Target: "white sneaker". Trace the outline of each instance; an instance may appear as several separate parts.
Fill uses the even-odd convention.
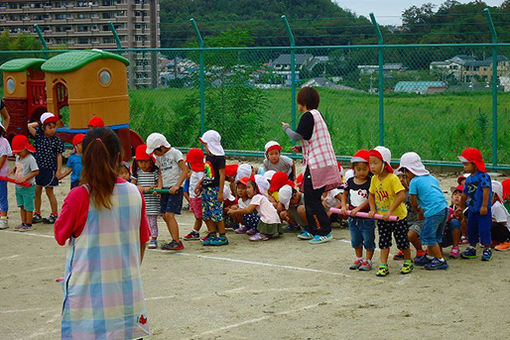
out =
[[[6,219],[0,218],[0,230],[7,229],[8,227],[8,220],[5,218]]]

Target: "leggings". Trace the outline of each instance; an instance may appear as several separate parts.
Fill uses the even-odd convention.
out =
[[[304,176],[304,193],[305,207],[308,224],[308,226],[304,229],[313,235],[327,236],[331,231],[331,226],[330,219],[328,216],[322,203],[322,195],[325,189],[325,187],[314,189],[313,186],[310,172],[307,166]]]
[[[151,233],[151,237],[153,238],[157,238],[158,236],[158,226],[157,221],[158,215],[147,215],[149,226]]]

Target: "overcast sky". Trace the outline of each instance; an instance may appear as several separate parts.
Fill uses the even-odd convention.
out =
[[[332,0],[337,3],[338,3],[341,7],[352,11],[359,15],[362,15],[368,17],[370,12],[373,12],[378,22],[383,25],[393,24],[398,25],[402,24],[400,16],[402,12],[406,9],[414,5],[419,6],[426,3],[431,3],[439,5],[445,2],[441,0],[419,0],[415,1],[403,0]],[[505,0],[484,0],[485,3],[490,6],[500,6]],[[457,0],[462,3],[467,3],[472,1],[466,0]]]

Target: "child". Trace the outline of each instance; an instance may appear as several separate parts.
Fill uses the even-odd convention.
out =
[[[5,137],[6,132],[4,126],[0,122],[0,176],[7,177],[9,172],[9,167],[7,157],[12,156],[12,151],[8,141]],[[7,218],[8,208],[8,198],[7,181],[0,181],[0,229],[4,229],[8,228],[8,222]]]
[[[280,213],[280,217],[282,221],[287,221],[290,225],[286,228],[284,228],[285,231],[292,232],[299,231],[300,233],[307,224],[306,212],[304,205],[304,195],[299,191],[289,185],[286,185],[279,189],[279,204],[281,208],[279,209]]]
[[[147,138],[147,148],[146,153],[150,154],[154,153],[158,170],[158,178],[157,189],[167,189],[168,193],[161,194],[160,203],[160,211],[166,224],[172,239],[170,242],[161,245],[161,249],[168,250],[181,250],[184,248],[182,243],[179,239],[179,230],[177,221],[174,214],[181,214],[183,198],[183,190],[181,186],[187,176],[188,169],[185,164],[183,154],[177,148],[172,148],[164,136],[158,133],[152,133]]]
[[[66,164],[67,168],[64,172],[60,178],[63,178],[71,174],[71,187],[70,185],[71,190],[76,187],[80,185],[80,181],[82,168],[82,142],[85,136],[84,134],[77,134],[73,139],[74,152],[70,155]]]
[[[239,223],[229,215],[228,216],[228,212],[231,208],[235,208],[237,206],[238,202],[237,198],[231,193],[229,186],[225,185],[224,188],[223,195],[224,199],[223,212],[223,217],[225,228],[234,230],[234,231],[239,228]]]
[[[265,158],[263,162],[263,168],[264,172],[271,170],[278,172],[285,172],[290,180],[294,180],[296,171],[294,161],[290,158],[281,154],[282,148],[278,142],[274,141],[268,141],[265,146]]]
[[[195,189],[197,194],[201,192],[202,198],[203,219],[206,223],[209,233],[207,237],[202,243],[206,246],[219,246],[228,245],[223,217],[223,209],[225,177],[225,167],[226,163],[224,150],[221,144],[221,137],[217,131],[213,130],[208,130],[200,139],[207,153],[204,176]],[[219,237],[215,234],[219,231]]]
[[[131,175],[130,166],[128,162],[123,161],[120,165],[119,174],[120,177],[128,182],[131,182]]]
[[[481,259],[483,261],[489,261],[492,259],[491,242],[491,228],[492,224],[491,213],[492,192],[491,187],[491,178],[486,172],[485,164],[484,164],[481,152],[475,148],[464,149],[459,159],[463,164],[465,172],[470,174],[466,180],[463,195],[460,206],[457,210],[462,211],[469,197],[467,204],[468,210],[468,217],[467,226],[468,238],[470,245],[465,251],[461,253],[461,257],[465,259],[472,259],[476,258],[476,245],[480,240],[484,248]]]
[[[508,212],[510,208],[509,204],[510,198],[510,179],[507,179],[502,182],[502,189],[503,195],[502,193],[503,198],[502,199],[504,203],[504,207]],[[510,241],[506,241],[508,242],[503,242],[495,247],[496,250],[501,251],[505,251],[510,250]],[[510,226],[510,222],[508,225]]]
[[[88,129],[90,130],[94,128],[103,127],[105,126],[103,119],[97,116],[95,116],[91,118],[88,123]]]
[[[415,212],[418,213],[419,219],[423,219],[422,228],[420,235],[420,242],[427,246],[427,255],[420,260],[415,262],[416,265],[423,266],[428,270],[447,269],[448,267],[447,261],[443,258],[440,244],[441,244],[446,223],[448,218],[448,207],[447,202],[436,178],[431,175],[425,168],[418,154],[413,152],[409,152],[402,155],[399,170],[406,176],[409,187],[409,193],[411,197],[411,204]]]
[[[258,215],[256,210],[255,210],[247,214],[230,214],[228,215],[233,216],[234,220],[241,224],[239,228],[235,229],[234,231],[239,234],[243,234],[245,233],[251,236],[257,234],[257,226],[259,222],[260,218]],[[237,189],[238,203],[237,207],[233,207],[229,210],[235,210],[244,209],[250,205],[251,200],[248,196],[247,191],[247,184],[249,177],[243,177],[237,181]]]
[[[411,273],[414,267],[411,259],[411,255],[408,238],[407,210],[404,203],[405,199],[405,189],[400,182],[397,176],[393,175],[393,170],[390,164],[391,158],[391,151],[383,146],[379,146],[369,151],[369,160],[370,170],[374,175],[371,180],[369,192],[370,218],[376,213],[383,214],[384,218],[377,222],[379,235],[379,246],[381,250],[380,259],[381,262],[378,271],[375,275],[383,277],[389,275],[388,260],[389,251],[392,244],[391,238],[393,233],[398,249],[404,253],[404,262],[400,272],[402,274],[406,274]],[[391,215],[397,216],[399,221],[388,221]]]
[[[157,240],[159,232],[158,227],[157,220],[160,213],[160,209],[159,200],[157,196],[151,193],[148,193],[148,191],[156,188],[158,181],[158,169],[155,164],[155,157],[146,153],[147,147],[146,145],[139,145],[135,151],[135,161],[133,165],[133,178],[132,183],[137,186],[139,190],[143,195],[145,200],[147,217],[149,226],[151,233],[151,239],[148,246],[149,249],[156,249],[158,246]]]
[[[190,149],[186,156],[186,161],[189,165],[191,169],[191,174],[189,180],[189,197],[190,211],[195,215],[195,220],[193,228],[191,232],[184,236],[184,240],[199,240],[200,236],[199,232],[202,225],[202,219],[203,213],[201,193],[196,194],[195,189],[204,176],[204,154],[202,150],[197,148]]]
[[[287,174],[283,172],[277,172],[271,177],[270,186],[269,184],[268,194],[269,198],[272,203],[278,203],[279,199],[278,196],[278,192],[281,187],[285,185],[289,185],[291,182],[293,187],[294,183],[290,181]],[[269,183],[268,179],[267,179],[264,174],[263,178]],[[262,175],[257,175],[260,176]]]
[[[247,195],[251,200],[249,205],[242,209],[229,211],[229,214],[233,215],[240,214],[248,214],[256,210],[257,210],[260,219],[257,226],[257,233],[249,238],[250,241],[266,241],[275,236],[278,236],[281,228],[281,222],[277,211],[266,196],[262,195],[256,182],[251,179],[245,177],[241,179],[241,183],[245,184],[247,188]]]
[[[83,142],[83,159],[82,180],[85,185],[73,189],[64,200],[61,214],[54,226],[54,235],[59,245],[64,245],[69,240],[63,288],[64,292],[61,327],[61,339],[100,339],[112,338],[119,339],[134,339],[149,336],[148,317],[145,305],[141,274],[141,266],[146,244],[150,236],[143,196],[135,186],[118,177],[121,155],[121,146],[117,135],[109,128],[96,128],[88,132]]]
[[[37,223],[41,222],[49,224],[53,224],[58,216],[58,210],[57,201],[54,192],[54,188],[58,186],[60,177],[62,178],[61,170],[62,164],[62,154],[65,150],[64,144],[60,138],[56,136],[56,124],[59,119],[50,112],[42,113],[40,118],[41,124],[37,122],[29,123],[28,126],[29,133],[34,137],[35,143],[35,158],[39,167],[39,173],[36,178],[36,186],[35,209],[33,219],[33,223]],[[41,216],[41,196],[44,187],[51,206],[51,213],[49,217],[43,219]]]
[[[29,144],[27,136],[21,135],[16,135],[12,141],[12,153],[16,155],[16,163],[15,167],[9,174],[15,173],[16,181],[18,183],[27,182],[31,185],[27,187],[16,184],[16,195],[17,205],[20,209],[20,214],[22,223],[14,228],[16,231],[33,231],[32,222],[34,206],[35,190],[36,181],[35,178],[39,173],[39,169],[35,159],[31,153],[35,153],[36,151],[33,146]]]
[[[502,203],[503,189],[501,182],[492,180],[492,187],[493,195],[491,211],[492,211],[492,221],[491,234],[493,243],[501,243],[510,241],[510,231],[509,227],[510,215]]]
[[[351,246],[355,249],[356,261],[348,268],[352,270],[369,271],[372,269],[372,262],[375,246],[375,225],[374,220],[357,217],[355,216],[357,212],[366,212],[370,209],[368,199],[371,180],[369,166],[369,152],[362,149],[354,154],[351,161],[355,176],[347,181],[345,185],[345,189],[341,197],[341,203],[343,214],[349,216],[349,227],[351,238]],[[366,253],[366,258],[363,258],[363,246],[365,247]],[[347,214],[348,208],[352,213]]]

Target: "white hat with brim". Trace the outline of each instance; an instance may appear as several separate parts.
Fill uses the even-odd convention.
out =
[[[290,203],[292,196],[292,187],[289,185],[285,185],[281,187],[278,193],[279,202],[282,203],[286,210],[288,210],[290,205]]]
[[[221,145],[221,137],[219,133],[217,131],[213,130],[209,130],[204,133],[204,134],[200,139],[200,141],[204,144],[206,144],[208,148],[212,155],[219,156],[224,156],[225,154],[223,147]]]
[[[239,181],[241,178],[246,177],[250,177],[252,174],[252,169],[251,165],[247,164],[242,164],[238,167],[235,179],[235,182]]]
[[[404,168],[411,172],[416,176],[420,176],[429,175],[430,173],[425,167],[422,162],[420,157],[417,153],[413,152],[410,152],[403,154],[400,161],[400,166],[396,169],[400,172],[402,172]]]
[[[503,199],[503,187],[501,182],[493,180],[491,181],[492,189],[493,193],[498,195],[498,200],[502,201]]]
[[[233,201],[235,200],[235,198],[231,193],[229,186],[225,185],[223,189],[223,198],[224,200]]]
[[[147,147],[146,153],[148,154],[152,154],[154,150],[158,148],[164,146],[162,147],[170,148],[171,146],[168,142],[165,136],[159,133],[153,133],[148,136],[146,141]]]
[[[276,172],[277,171],[271,170],[264,172],[264,176],[268,181],[272,181],[271,180],[273,176]]]
[[[346,183],[350,178],[351,178],[355,177],[354,170],[352,169],[348,169],[345,173],[344,178]]]
[[[257,185],[258,189],[260,193],[261,194],[267,197],[267,191],[269,190],[270,186],[270,185],[266,178],[262,175],[255,175],[255,181]]]

